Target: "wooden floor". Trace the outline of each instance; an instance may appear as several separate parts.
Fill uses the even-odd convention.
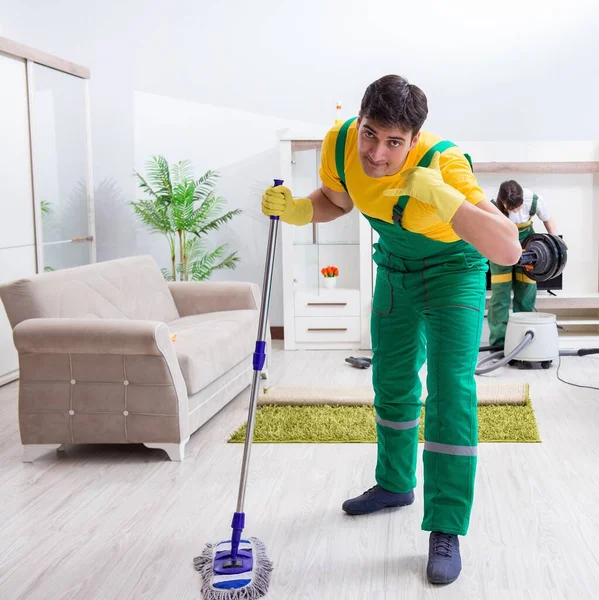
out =
[[[269,600],[388,600],[400,598],[540,598],[598,598],[599,582],[599,391],[571,387],[557,381],[555,367],[548,371],[500,370],[489,376],[531,382],[532,397],[543,444],[481,444],[475,502],[469,535],[460,539],[464,566],[461,578],[449,587],[435,588],[425,581],[428,534],[422,531],[421,459],[416,503],[409,507],[362,517],[348,517],[339,509],[343,500],[373,485],[375,445],[254,445],[246,506],[246,534],[262,538],[275,565]],[[227,436],[245,420],[249,395],[246,391],[190,438],[184,463],[169,462],[164,452],[137,446],[68,447],[66,453],[51,454],[31,464],[22,464],[16,417],[17,384],[0,387],[0,599],[59,600],[199,599],[199,578],[191,562],[207,542],[227,538],[236,499],[242,445],[226,444]],[[351,368],[343,361],[348,352],[284,352],[276,342],[268,384],[368,384],[370,372]],[[599,386],[599,357],[569,358],[562,359],[561,377]]]

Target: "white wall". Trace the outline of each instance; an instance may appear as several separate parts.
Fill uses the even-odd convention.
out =
[[[402,72],[426,91],[431,111],[429,127],[453,138],[482,140],[571,139],[599,139],[599,126],[593,101],[599,91],[595,57],[599,54],[598,13],[595,0],[503,0],[500,4],[473,0],[422,0],[410,3],[393,0],[379,0],[369,5],[362,0],[268,0],[216,2],[172,1],[166,14],[162,0],[145,0],[130,33],[135,32],[135,89],[289,118],[322,123],[332,120],[335,100],[343,100],[349,114],[357,110],[365,85],[386,72]]]
[[[280,176],[280,161],[277,149],[277,130],[288,128],[308,128],[308,124],[243,111],[139,92],[134,93],[134,147],[136,172],[145,173],[147,160],[154,155],[163,154],[171,165],[181,160],[191,160],[197,177],[209,170],[217,170],[220,175],[216,190],[227,202],[226,210],[240,208],[243,212],[207,238],[210,249],[227,242],[230,251],[237,250],[241,261],[236,269],[215,271],[212,279],[238,279],[262,284],[268,235],[269,221],[260,211],[260,200],[263,190]],[[162,267],[170,267],[168,243],[164,237],[139,229],[136,233],[136,253],[151,253]],[[283,323],[282,294],[280,279],[281,258],[279,246],[276,261],[276,273],[272,288],[280,291],[272,296],[270,318],[272,324]]]
[[[300,122],[327,125],[333,121],[335,101],[342,100],[346,116],[356,113],[365,86],[383,73],[400,72],[424,89],[429,99],[429,129],[453,140],[599,140],[599,120],[596,115],[599,82],[595,57],[599,56],[598,15],[594,0],[526,0],[505,0],[499,5],[466,0],[452,2],[429,0],[409,4],[392,0],[382,0],[369,6],[356,0],[306,0],[302,3],[278,0],[211,2],[172,0],[166,9],[163,0],[102,0],[49,2],[0,0],[0,34],[91,67],[91,100],[98,251],[99,261],[130,254],[149,248],[125,202],[136,197],[133,167],[146,156],[137,156],[134,132],[141,131],[140,117],[134,115],[134,91],[220,108],[222,115],[250,114],[235,134],[243,136],[250,121],[263,139],[273,140],[280,123]],[[257,162],[255,184],[271,178],[269,164],[276,165],[272,150],[261,145],[261,150],[246,154],[238,177],[232,168],[223,179],[222,194],[246,208],[250,198],[241,194]],[[180,131],[180,151],[170,145],[168,154],[185,158],[208,152],[224,154],[239,143],[206,126],[192,140],[186,131]],[[244,267],[252,278],[261,270],[262,256],[256,249],[259,239],[252,228],[235,232],[250,263]],[[273,291],[273,305],[280,303],[281,289]],[[226,273],[233,279],[245,272],[241,270]]]

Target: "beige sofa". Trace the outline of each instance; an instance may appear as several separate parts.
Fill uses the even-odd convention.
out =
[[[148,256],[138,256],[36,275],[0,286],[0,295],[13,329],[14,342],[19,354],[19,421],[25,461],[33,461],[37,456],[66,444],[105,443],[142,443],[149,447],[164,449],[172,460],[183,460],[188,437],[250,384],[252,376],[252,360],[258,328],[260,293],[256,284],[231,282],[166,282],[154,260]]]

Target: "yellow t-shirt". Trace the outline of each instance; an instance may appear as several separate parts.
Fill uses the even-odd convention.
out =
[[[401,172],[405,169],[416,166],[427,151],[442,139],[426,131],[422,131],[416,146],[409,152],[402,170],[395,175],[373,178],[366,175],[361,166],[357,151],[358,133],[355,120],[348,129],[345,150],[345,172],[346,184],[351,193],[352,200],[356,208],[367,216],[392,223],[393,208],[397,203],[398,197],[382,195],[385,190],[398,187]],[[406,230],[424,235],[430,239],[445,242],[454,242],[460,239],[449,224],[445,223],[439,219],[433,206],[410,197],[403,215],[402,225]],[[458,147],[454,146],[440,154],[440,167],[444,181],[464,194],[467,200],[473,204],[477,204],[486,198],[478,184],[467,160]],[[320,177],[324,185],[335,191],[345,192],[337,173],[335,155],[335,148],[338,134],[342,124],[337,124],[329,131],[323,141],[321,155]]]

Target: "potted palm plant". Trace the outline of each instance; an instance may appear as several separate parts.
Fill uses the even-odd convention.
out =
[[[209,233],[216,230],[242,212],[239,208],[224,213],[225,200],[216,194],[215,187],[218,174],[211,170],[195,180],[190,160],[181,161],[171,166],[163,156],[153,156],[146,164],[147,173],[145,177],[136,172],[139,188],[150,197],[129,203],[144,225],[152,231],[164,235],[168,241],[170,252],[170,269],[161,269],[167,280],[194,281],[208,279],[216,269],[235,269],[240,259],[236,251],[228,253],[228,244],[223,244],[210,251],[206,247],[206,238]]]

